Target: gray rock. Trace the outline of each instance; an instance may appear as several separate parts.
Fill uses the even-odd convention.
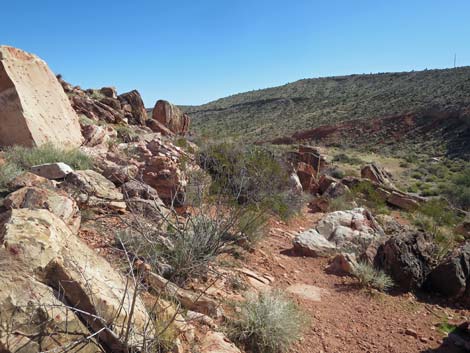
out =
[[[420,231],[406,231],[398,235],[392,237],[377,249],[377,254],[373,262],[377,267],[382,269],[391,276],[396,284],[405,291],[417,289],[421,288],[426,278],[433,268],[437,266],[435,255],[438,251],[431,235]]]
[[[428,288],[445,296],[454,298],[462,296],[468,288],[467,287],[467,283],[470,277],[470,244],[468,242],[456,250],[450,255],[438,266],[430,273],[426,282]]]
[[[329,256],[333,254],[337,251],[337,247],[326,239],[314,229],[310,229],[301,233],[294,238],[293,241],[294,250],[298,253],[305,256],[311,256],[316,257]]]

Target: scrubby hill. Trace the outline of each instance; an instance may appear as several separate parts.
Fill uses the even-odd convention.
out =
[[[456,69],[429,70],[413,72],[355,75],[301,80],[281,86],[238,94],[199,106],[182,107],[193,119],[194,129],[203,134],[216,134],[222,136],[241,137],[252,141],[267,140],[284,136],[289,136],[298,131],[359,119],[368,119],[389,116],[432,111],[457,111],[470,106],[470,67],[461,67]]]

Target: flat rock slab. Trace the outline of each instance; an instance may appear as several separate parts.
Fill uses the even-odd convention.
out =
[[[307,300],[319,302],[321,301],[321,297],[322,295],[328,293],[325,289],[310,285],[298,283],[290,286],[286,288],[286,291],[290,293],[298,296],[302,298]]]

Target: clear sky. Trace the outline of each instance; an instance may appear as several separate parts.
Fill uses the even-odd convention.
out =
[[[455,52],[458,66],[470,65],[470,0],[311,0],[271,1],[253,0],[166,0],[128,1],[80,0],[0,0],[0,43],[15,46],[34,53],[45,59],[56,73],[61,73],[66,80],[86,88],[113,85],[121,92],[137,88],[141,93],[147,106],[151,107],[157,99],[166,99],[178,104],[199,104],[235,93],[288,83],[304,78],[359,73],[414,70],[452,67]]]

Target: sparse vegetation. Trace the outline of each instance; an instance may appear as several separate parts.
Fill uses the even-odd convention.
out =
[[[367,119],[414,111],[424,111],[437,107],[448,109],[470,106],[470,98],[466,92],[470,91],[470,67],[464,67],[456,69],[429,70],[414,72],[369,74],[301,80],[281,86],[242,93],[223,98],[200,106],[182,107],[193,119],[193,127],[198,134],[212,136],[241,138],[246,141],[265,141],[275,137],[290,135],[296,131],[332,124],[353,119]],[[409,163],[414,158],[410,154]]]
[[[359,262],[355,267],[353,271],[353,275],[357,278],[360,285],[367,288],[372,288],[376,289],[380,291],[386,291],[394,286],[393,280],[386,274],[382,271],[375,268],[371,265],[365,262]]]
[[[198,157],[199,165],[211,175],[213,179],[210,190],[211,194],[216,195],[222,194],[234,199],[239,204],[255,205],[266,212],[273,212],[286,220],[300,210],[302,197],[288,189],[288,175],[287,171],[273,153],[265,148],[250,145],[242,146],[229,143],[211,144],[199,153]]]
[[[302,312],[292,301],[281,294],[279,291],[260,293],[259,296],[253,296],[247,299],[247,301],[240,304],[241,309],[236,318],[229,323],[228,330],[230,337],[235,341],[240,343],[252,351],[258,353],[278,353],[287,352],[292,343],[299,339],[305,322],[305,318]]]
[[[50,144],[46,144],[39,147],[31,148],[19,146],[15,146],[6,150],[5,153],[5,157],[8,163],[13,164],[18,168],[24,170],[29,170],[32,166],[41,164],[59,162],[65,163],[71,166],[72,168],[81,170],[90,169],[94,166],[91,158],[81,152],[77,149],[63,150]]]
[[[16,164],[12,163],[5,163],[4,165],[0,166],[0,190],[7,190],[8,188],[8,183],[21,173],[23,171]]]

